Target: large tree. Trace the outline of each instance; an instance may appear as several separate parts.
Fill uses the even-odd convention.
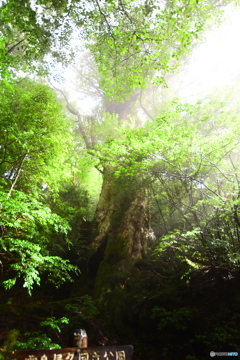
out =
[[[69,56],[70,48],[65,52],[61,50],[64,45],[70,44],[70,33],[74,30],[84,41],[84,46],[90,49],[99,73],[99,87],[104,97],[119,101],[129,101],[132,94],[139,94],[139,88],[143,88],[151,81],[155,84],[164,84],[164,75],[178,66],[182,57],[188,53],[194,41],[202,32],[211,15],[220,11],[222,6],[232,1],[168,1],[163,2],[141,1],[102,1],[84,2],[72,1],[50,2],[43,0],[21,2],[16,5],[13,1],[4,2],[2,6],[2,25],[0,29],[3,40],[1,50],[3,75],[8,67],[21,67],[21,60],[32,63],[33,59],[39,60],[49,53],[61,60]],[[137,164],[143,165],[143,161],[148,155],[140,150],[145,144],[138,139],[130,138],[139,151],[131,151],[131,146],[113,143],[121,153],[106,155],[95,146],[102,141],[92,136],[92,129],[101,122],[100,118],[83,117],[80,110],[65,97],[68,110],[77,118],[78,128],[87,150],[99,159],[96,165],[103,175],[102,192],[93,222],[91,241],[92,245],[97,248],[96,261],[100,265],[97,276],[96,291],[99,297],[112,287],[122,285],[134,260],[145,256],[150,230],[146,192],[149,182],[141,171],[131,174],[132,165]],[[12,141],[16,146],[14,163],[9,171],[4,170],[4,179],[11,183],[9,194],[21,179],[18,175],[27,173],[31,157],[37,157],[36,150],[32,151],[34,147],[39,148],[38,140],[43,134],[37,139],[25,134],[24,145],[19,154],[16,138]],[[115,112],[119,113],[121,120],[129,114],[120,114],[120,106],[115,106]],[[129,157],[129,161],[121,163],[123,157]],[[108,280],[104,276],[113,268]],[[47,146],[41,154],[47,154]],[[111,139],[107,139],[107,145],[111,144]],[[37,122],[35,132],[39,131]],[[121,139],[126,139],[124,132]],[[43,165],[48,160],[42,159]],[[121,154],[122,147],[126,153]],[[41,123],[40,132],[44,129]],[[113,260],[117,253],[117,259]],[[28,144],[30,138],[32,143]],[[4,165],[8,164],[8,159]]]
[[[141,87],[145,87],[154,76],[154,84],[162,84],[164,80],[164,75],[175,68],[180,62],[181,58],[189,52],[194,40],[200,34],[210,16],[215,10],[215,3],[199,2],[166,2],[164,6],[157,4],[128,2],[128,4],[111,2],[101,3],[96,1],[95,7],[89,8],[89,21],[87,31],[90,41],[88,45],[98,70],[97,76],[93,66],[88,75],[85,65],[79,67],[75,66],[76,73],[87,90],[91,89],[103,107],[103,111],[90,117],[83,116],[76,103],[71,102],[66,94],[62,93],[66,102],[69,112],[77,118],[78,128],[86,148],[93,156],[98,157],[97,169],[102,173],[103,183],[99,201],[93,221],[90,239],[92,246],[97,249],[96,253],[90,261],[95,264],[96,294],[100,297],[116,286],[123,286],[136,259],[145,257],[151,235],[151,229],[147,194],[152,180],[140,172],[131,174],[132,163],[139,163],[141,168],[143,159],[148,156],[145,152],[141,153],[141,148],[145,146],[142,140],[131,138],[140,152],[128,150],[128,145],[113,143],[117,150],[116,155],[111,152],[105,153],[98,149],[98,144],[103,141],[96,131],[100,123],[104,124],[104,110],[119,115],[119,131],[107,140],[107,145],[111,144],[111,138],[117,136],[121,139],[126,139],[124,132],[124,126],[133,126],[128,118],[131,108],[127,102],[133,105],[137,98],[141,100]],[[122,156],[129,157],[129,161],[121,163]],[[154,118],[147,109],[144,109],[149,118]],[[143,122],[139,119],[134,121],[138,126]],[[171,110],[166,116],[171,117]],[[106,100],[113,100],[109,104]],[[124,148],[125,154],[120,152]],[[119,167],[126,170],[119,171]],[[90,21],[95,18],[94,24]],[[219,4],[221,8],[224,2]],[[135,13],[141,16],[136,17]]]
[[[72,105],[63,91],[60,91],[66,102],[67,108],[72,115],[77,118],[77,128],[80,133],[88,154],[88,159],[93,158],[94,160],[90,160],[102,175],[102,187],[100,196],[91,227],[90,242],[96,252],[93,256],[90,262],[95,270],[94,274],[90,271],[92,276],[97,278],[95,288],[96,295],[100,297],[114,287],[125,281],[134,261],[145,256],[147,251],[147,242],[149,234],[149,225],[147,211],[146,181],[144,177],[135,175],[134,180],[131,176],[123,174],[116,176],[115,156],[109,153],[109,157],[105,157],[105,153],[98,149],[98,144],[106,143],[110,143],[116,138],[126,138],[121,128],[122,122],[116,119],[117,114],[117,107],[115,107],[115,115],[110,115],[102,111],[94,116],[83,116],[78,110],[76,105]],[[93,125],[89,128],[89,117]]]

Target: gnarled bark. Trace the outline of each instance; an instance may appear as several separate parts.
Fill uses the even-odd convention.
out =
[[[91,265],[94,261],[101,262],[97,270],[95,285],[95,293],[98,298],[104,297],[104,293],[111,291],[117,286],[123,287],[126,280],[136,259],[143,258],[147,251],[148,235],[149,231],[148,224],[147,208],[146,191],[141,179],[125,177],[115,178],[112,169],[106,169],[104,174],[102,190],[94,218],[91,239],[91,246],[98,249],[91,261]]]

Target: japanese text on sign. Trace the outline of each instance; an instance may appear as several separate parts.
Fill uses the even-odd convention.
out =
[[[94,352],[91,354],[83,352],[79,354],[75,355],[73,354],[75,353],[61,354],[54,354],[52,358],[52,355],[51,358],[45,355],[45,354],[40,357],[36,357],[35,355],[27,355],[29,356],[24,359],[27,360],[51,360],[49,359],[58,360],[73,360],[74,358],[78,360],[126,360],[126,356],[125,351],[122,350],[118,351],[105,351],[103,355],[98,352]]]

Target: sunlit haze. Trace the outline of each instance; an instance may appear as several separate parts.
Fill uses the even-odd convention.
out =
[[[167,76],[167,80],[169,87],[176,96],[180,97],[183,101],[193,102],[214,92],[218,92],[226,88],[234,89],[236,93],[240,92],[240,42],[239,38],[240,30],[240,9],[228,6],[221,24],[213,25],[212,29],[207,31],[201,42],[195,46],[191,53],[186,59],[178,71]],[[96,105],[95,100],[88,96],[87,97],[78,90],[74,91],[74,85],[76,74],[69,69],[65,71],[66,86],[68,89],[71,100],[78,104],[78,107],[83,114],[90,114],[92,110]]]
[[[205,37],[205,41],[194,49],[179,73],[172,76],[169,82],[169,86],[174,90],[174,92],[184,100],[191,101],[203,96],[216,90],[220,90],[226,87],[239,88],[240,80],[240,42],[239,38],[240,30],[240,8],[232,10],[230,6],[226,12],[224,20],[220,26],[208,32]]]

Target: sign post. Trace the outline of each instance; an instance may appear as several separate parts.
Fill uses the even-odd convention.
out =
[[[133,350],[133,345],[113,346],[108,346],[88,347],[88,339],[86,331],[83,329],[79,329],[74,331],[74,346],[78,346],[77,347],[49,350],[51,349],[41,350],[27,350],[17,351],[12,357],[12,359],[21,360],[132,360]]]
[[[60,349],[46,350],[27,350],[19,351],[14,354],[14,358],[18,360],[132,360],[133,350],[133,345],[124,345],[122,346],[107,346],[89,347],[83,348],[77,347]]]

